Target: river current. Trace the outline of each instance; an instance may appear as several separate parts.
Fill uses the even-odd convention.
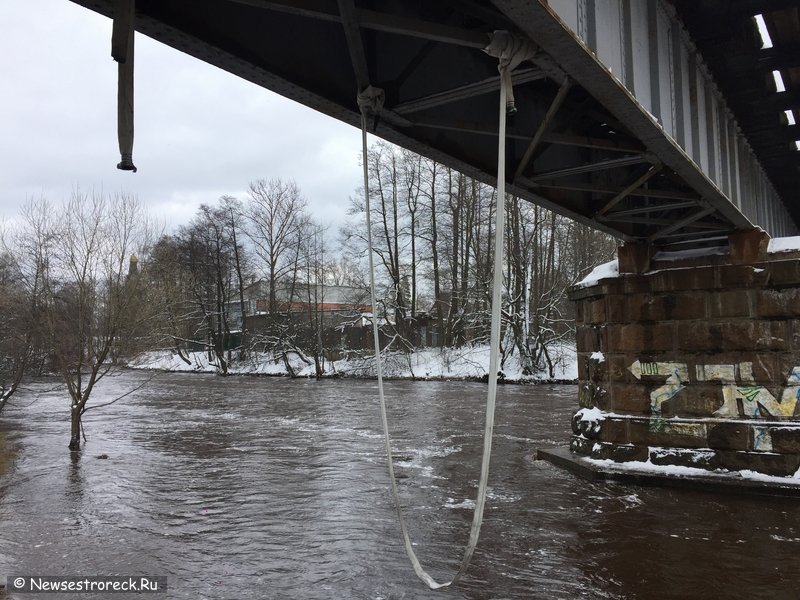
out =
[[[316,381],[161,373],[140,390],[114,404],[85,414],[86,443],[78,456],[68,453],[68,404],[65,393],[46,380],[33,383],[0,418],[0,585],[9,574],[86,575],[128,574],[168,576],[168,591],[152,598],[263,599],[267,598],[338,599],[588,599],[800,598],[800,501],[587,482],[534,458],[535,448],[565,445],[577,395],[575,386],[500,386],[489,496],[480,542],[467,575],[456,587],[433,592],[417,580],[405,555],[390,494],[374,381],[340,380]],[[458,567],[468,534],[480,465],[486,385],[462,382],[388,382],[387,396],[399,487],[415,549],[423,564],[437,579],[449,579]],[[107,402],[139,385],[152,374],[127,372],[101,382],[92,403]],[[92,598],[100,595],[47,595],[51,598]]]

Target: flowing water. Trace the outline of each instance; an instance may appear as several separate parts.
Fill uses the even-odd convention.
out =
[[[389,490],[374,381],[295,381],[267,378],[227,378],[190,374],[163,374],[120,402],[85,415],[87,442],[79,456],[68,453],[67,403],[63,392],[46,389],[52,382],[36,382],[0,419],[0,584],[7,574],[139,574],[168,576],[169,592],[151,597],[235,599],[294,598],[379,599],[478,598],[644,598],[800,598],[800,500],[737,496],[587,482],[533,458],[535,448],[565,444],[576,396],[575,386],[501,386],[486,518],[473,564],[464,580],[454,588],[432,592],[416,579],[404,553]],[[387,386],[400,492],[417,553],[434,576],[445,580],[456,570],[467,538],[479,471],[486,385],[460,382],[391,382]],[[142,383],[149,374],[129,372],[103,382],[93,402],[109,401]]]

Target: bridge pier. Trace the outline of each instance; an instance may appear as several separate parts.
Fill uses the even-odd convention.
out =
[[[727,471],[738,477],[745,470],[784,478],[799,473],[800,459],[800,251],[786,249],[800,245],[769,239],[760,229],[733,234],[726,254],[685,254],[659,255],[643,244],[624,245],[618,253],[619,274],[577,286],[570,292],[576,306],[580,409],[575,413],[570,448],[574,456],[621,462],[638,461],[643,463]]]

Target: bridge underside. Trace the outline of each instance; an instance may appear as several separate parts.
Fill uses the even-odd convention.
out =
[[[450,0],[431,2],[404,0],[365,2],[318,0],[137,0],[136,28],[139,32],[345,122],[359,126],[356,92],[369,84],[385,89],[387,103],[374,126],[377,135],[455,168],[488,184],[495,184],[498,78],[497,61],[483,52],[491,31],[505,29],[530,38],[541,48],[534,62],[523,63],[513,74],[517,113],[510,118],[507,146],[509,192],[628,240],[645,240],[656,245],[721,244],[732,230],[750,228],[753,224],[660,129],[658,124],[557,19],[546,6],[537,2]],[[111,18],[114,0],[72,0]]]

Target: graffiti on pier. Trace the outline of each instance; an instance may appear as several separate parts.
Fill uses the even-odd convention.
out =
[[[663,403],[677,395],[689,381],[688,368],[685,363],[661,362],[642,362],[637,359],[629,368],[634,377],[641,380],[642,376],[650,376],[667,377],[665,384],[650,393],[650,406],[653,414],[660,415]]]
[[[794,367],[787,378],[786,385],[779,401],[767,388],[753,384],[752,363],[742,363],[738,366],[739,376],[737,382],[735,365],[716,365],[697,367],[697,381],[712,381],[722,383],[723,405],[715,412],[715,416],[724,417],[742,416],[759,417],[773,416],[778,417],[790,417],[794,415],[800,392],[800,367]]]
[[[723,364],[697,365],[694,374],[695,383],[711,382],[720,384],[723,400],[722,405],[715,411],[714,416],[723,418],[740,416],[749,417],[792,417],[795,413],[800,395],[800,367],[794,367],[787,377],[786,384],[779,401],[766,387],[754,384],[752,362],[743,362],[736,364]],[[665,362],[645,362],[637,360],[630,365],[629,370],[636,379],[666,377],[664,384],[650,392],[650,407],[653,415],[658,416],[662,414],[663,404],[677,395],[690,383],[689,369],[687,363]]]

